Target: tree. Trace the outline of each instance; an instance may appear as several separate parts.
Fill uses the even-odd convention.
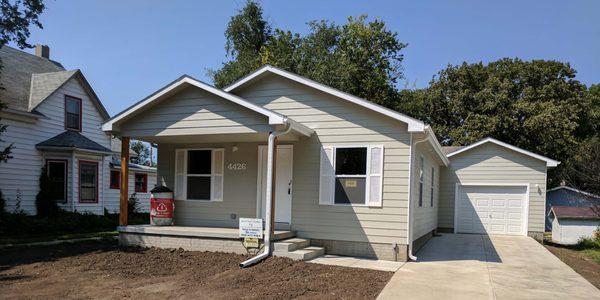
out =
[[[222,68],[210,73],[216,86],[221,87],[228,85],[263,65],[268,64],[290,71],[341,90],[370,100],[391,107],[395,98],[397,81],[403,76],[401,63],[403,59],[402,51],[407,45],[399,41],[396,33],[387,29],[384,22],[379,20],[368,21],[368,16],[349,17],[347,23],[342,26],[324,20],[309,22],[310,32],[303,36],[292,32],[279,29],[272,30],[270,25],[264,20],[261,7],[251,0],[229,23],[225,33],[227,40],[225,49],[232,60],[223,64]]]
[[[43,167],[40,174],[39,179],[39,191],[36,197],[35,203],[36,205],[37,216],[42,217],[51,217],[56,215],[60,210],[56,202],[52,196],[56,194],[55,187],[53,187],[51,183],[45,167]]]
[[[131,149],[136,153],[136,157],[131,157],[130,161],[133,163],[143,165],[150,165],[150,150],[146,143],[139,141],[133,141],[131,144]]]
[[[30,35],[29,28],[32,24],[42,29],[42,25],[39,21],[39,16],[45,8],[42,0],[0,0],[0,48],[10,42],[15,42],[19,48],[29,48],[33,47],[26,41]],[[5,162],[11,158],[12,143],[0,151],[0,162]],[[8,125],[0,123],[0,135],[6,131]],[[0,101],[0,111],[6,108],[5,104]],[[2,61],[0,57],[0,76],[2,68]],[[0,85],[0,90],[4,88]]]

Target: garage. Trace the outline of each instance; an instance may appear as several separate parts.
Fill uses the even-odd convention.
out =
[[[526,235],[526,230],[527,186],[491,186],[477,185],[473,186],[465,185],[457,185],[456,210],[456,232],[461,233],[492,234],[511,235]]]

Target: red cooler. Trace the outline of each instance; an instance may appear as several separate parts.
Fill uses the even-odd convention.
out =
[[[169,188],[162,186],[158,186],[151,190],[150,208],[150,224],[156,226],[168,226],[173,225],[174,201],[173,192]]]

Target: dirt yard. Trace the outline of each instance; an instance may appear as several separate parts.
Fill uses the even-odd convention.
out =
[[[286,299],[290,298],[313,299],[374,299],[394,273],[304,263],[282,258],[271,258],[253,267],[242,269],[237,265],[247,257],[241,255],[206,252],[190,252],[179,250],[119,248],[114,241],[106,242],[88,242],[55,246],[0,250],[0,293],[4,299],[11,298],[193,298],[231,299],[236,298],[257,299]]]
[[[546,244],[545,247],[556,256],[565,263],[595,286],[600,289],[600,265],[591,258],[586,256],[582,253],[575,250],[564,247],[557,246],[552,244]]]

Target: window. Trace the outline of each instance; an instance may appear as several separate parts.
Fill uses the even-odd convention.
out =
[[[431,179],[430,196],[430,206],[433,207],[434,205],[434,182],[435,174],[435,170],[432,166],[431,171]]]
[[[120,189],[120,171],[115,170],[111,170],[110,173],[110,188],[113,189]]]
[[[81,126],[82,122],[81,118],[82,104],[82,100],[71,96],[65,96],[65,129],[77,131],[81,131]]]
[[[382,193],[384,149],[382,145],[373,145],[364,147],[332,146],[322,146],[320,158],[319,201],[319,205],[364,205],[381,207],[382,203]]]
[[[147,174],[135,174],[135,192],[146,193],[147,191]]]
[[[49,195],[51,199],[59,203],[67,203],[67,160],[46,160],[46,170],[49,182]]]
[[[223,189],[223,175],[224,153],[223,149],[178,149],[176,152],[175,189],[175,195],[176,199],[187,200],[214,201],[222,201]]]
[[[83,161],[79,160],[79,201],[83,203],[98,203],[98,191],[97,187],[98,181],[98,162]]]
[[[423,205],[423,190],[424,170],[424,160],[422,156],[420,157],[419,176],[419,194],[418,203],[419,207],[422,207]]]
[[[367,157],[367,147],[361,147],[359,148],[335,148],[335,183],[334,204],[365,204],[366,200]]]

